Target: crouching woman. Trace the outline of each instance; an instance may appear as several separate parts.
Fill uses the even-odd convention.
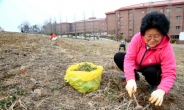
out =
[[[121,77],[125,79],[127,83],[126,86],[126,90],[131,98],[132,94],[136,92],[137,90],[136,80],[139,80],[139,76],[138,72],[142,73],[150,87],[148,91],[150,92],[151,96],[149,99],[150,102],[155,104],[161,106],[164,96],[169,92],[173,85],[175,81],[176,75],[176,63],[174,54],[172,46],[170,43],[170,37],[168,34],[170,23],[166,16],[164,14],[157,12],[153,12],[146,14],[142,19],[142,20],[139,33],[135,34],[130,43],[128,48],[127,53],[125,53],[119,52],[115,54],[114,59],[115,62],[118,67],[123,71],[125,76]]]

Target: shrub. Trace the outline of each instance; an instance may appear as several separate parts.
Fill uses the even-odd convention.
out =
[[[176,39],[172,39],[171,38],[170,43],[175,43],[176,41]]]

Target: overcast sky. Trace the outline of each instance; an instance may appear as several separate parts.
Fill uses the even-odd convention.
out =
[[[0,0],[0,27],[1,27],[6,31],[19,32],[18,27],[22,22],[27,21],[32,25],[36,24],[43,25],[45,21],[50,19],[51,18],[52,20],[56,20],[56,22],[60,22],[60,18],[61,18],[61,22],[73,22],[79,20],[83,20],[85,15],[86,20],[90,17],[94,16],[98,18],[104,18],[106,17],[105,13],[108,12],[113,11],[119,8],[136,4],[148,2],[161,1],[159,0]]]

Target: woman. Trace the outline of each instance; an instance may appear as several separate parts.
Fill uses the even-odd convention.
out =
[[[126,41],[124,40],[123,39],[120,43],[119,48],[119,52],[123,46],[124,49],[124,53],[126,50]]]
[[[50,34],[50,39],[52,40],[56,40],[57,38],[57,36],[53,33]]]
[[[169,27],[170,23],[164,14],[156,12],[151,12],[144,16],[141,23],[140,32],[136,34],[135,34],[130,43],[128,48],[127,53],[116,53],[114,57],[114,60],[118,67],[124,72],[127,83],[126,86],[126,90],[127,90],[130,97],[131,97],[133,93],[135,93],[137,89],[137,85],[136,84],[135,79],[139,80],[139,74],[136,72],[141,72],[145,79],[150,85],[150,87],[149,91],[151,95],[149,99],[150,103],[155,103],[156,107],[157,105],[161,106],[163,99],[164,95],[168,93],[172,87],[174,83],[176,76],[176,63],[172,46],[170,43],[170,36],[168,35]]]

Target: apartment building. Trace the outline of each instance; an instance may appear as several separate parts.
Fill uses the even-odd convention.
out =
[[[157,11],[162,13],[165,14],[170,21],[171,22],[170,26],[170,30],[169,32],[170,36],[174,39],[179,39],[179,33],[183,31],[184,31],[184,0],[169,0],[165,1],[161,1],[144,3],[134,5],[120,8],[114,11],[109,12],[105,13],[106,15],[107,33],[113,35],[118,39],[121,34],[125,39],[130,40],[133,36],[135,34],[140,31],[140,27],[142,18],[148,13],[152,11]]]
[[[105,18],[101,18],[91,17],[91,18],[83,20],[77,21],[70,23],[66,22],[56,23],[49,23],[46,25],[42,27],[44,27],[43,31],[44,29],[44,34],[48,34],[52,32],[56,33],[57,34],[64,34],[81,35],[104,35],[105,32],[106,34],[106,20]]]
[[[67,34],[71,32],[72,28],[72,23],[64,22],[60,22],[62,23],[57,23],[56,28],[56,34],[62,34],[60,33],[64,34]]]
[[[78,21],[71,23],[71,29],[69,33],[70,34],[72,34],[76,35],[77,33],[77,35],[81,34],[85,34],[86,36],[86,34],[99,35],[105,32],[106,32],[106,20],[105,18],[101,18],[91,17],[91,18],[83,20]]]

